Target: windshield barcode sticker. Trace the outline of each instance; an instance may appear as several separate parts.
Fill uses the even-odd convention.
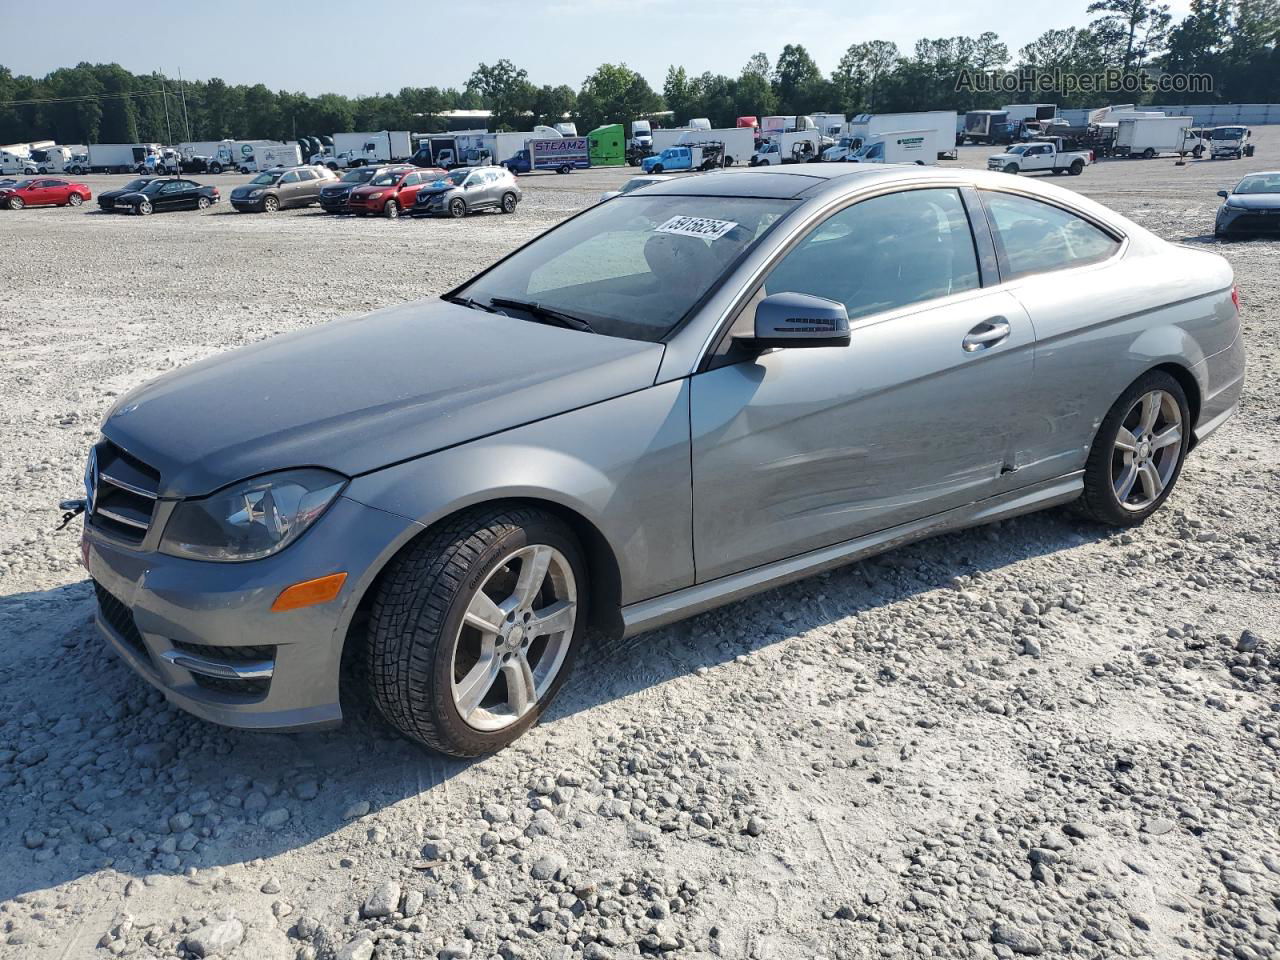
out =
[[[661,233],[700,238],[714,241],[724,236],[739,225],[735,222],[689,216],[674,216],[664,223],[655,228],[655,233]]]

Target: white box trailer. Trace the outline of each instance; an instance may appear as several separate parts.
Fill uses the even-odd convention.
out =
[[[279,166],[288,167],[296,166],[302,164],[301,147],[295,143],[289,144],[266,145],[256,148],[255,153],[256,166],[258,170],[264,170]]]
[[[908,163],[920,165],[933,165],[937,163],[941,146],[948,141],[939,141],[939,131],[935,126],[924,129],[896,131],[875,134],[865,141],[860,149],[848,160],[859,163]]]
[[[349,165],[355,166],[408,160],[414,153],[411,133],[407,131],[385,131],[338,133],[333,134],[333,152],[336,157],[350,156]]]
[[[162,148],[156,143],[132,143],[130,144],[89,144],[87,150],[87,164],[90,172],[100,172],[130,173],[135,171],[144,163],[149,153],[159,154]]]
[[[824,159],[847,160],[865,143],[873,137],[900,131],[934,130],[937,134],[933,139],[939,152],[935,159],[954,158],[956,137],[959,121],[956,111],[927,111],[903,113],[863,114],[855,116],[845,129],[850,140],[842,150],[836,148],[830,157],[824,155]]]
[[[1188,132],[1194,124],[1193,117],[1148,116],[1123,118],[1118,121],[1115,149],[1118,156],[1141,156],[1149,159],[1161,153],[1174,153],[1192,150],[1200,140]]]

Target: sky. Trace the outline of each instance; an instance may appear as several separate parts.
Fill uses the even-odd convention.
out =
[[[601,62],[626,62],[660,91],[669,64],[683,65],[691,75],[708,71],[735,76],[752,53],[764,50],[773,61],[785,43],[802,43],[828,74],[851,43],[875,39],[891,40],[908,52],[917,39],[996,31],[1012,53],[1048,29],[1084,25],[1087,0],[1029,0],[1013,5],[1004,0],[907,0],[864,6],[840,0],[492,0],[474,4],[403,3],[363,4],[355,0],[304,0],[300,3],[222,0],[209,4],[179,4],[135,12],[96,0],[60,0],[56,20],[76,28],[29,32],[0,50],[0,62],[15,73],[42,76],[53,69],[82,62],[116,62],[135,73],[158,71],[192,80],[219,77],[230,83],[263,83],[273,90],[362,95],[397,91],[404,86],[463,87],[476,64],[506,58],[527,70],[534,84],[567,84],[576,89]],[[1172,0],[1174,17],[1185,14],[1189,0]]]

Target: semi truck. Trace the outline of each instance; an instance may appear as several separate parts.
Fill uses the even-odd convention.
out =
[[[1194,152],[1195,146],[1199,145],[1199,138],[1189,132],[1194,124],[1194,118],[1187,116],[1150,115],[1123,118],[1118,121],[1114,152],[1119,156],[1139,156],[1150,159],[1162,153]]]
[[[622,166],[626,161],[626,146],[622,124],[606,124],[591,131],[588,135],[590,147],[590,159],[592,167],[611,166]]]
[[[933,165],[937,163],[941,146],[954,137],[939,140],[939,132],[935,126],[923,129],[895,131],[872,134],[848,160],[857,163],[909,163],[921,165]]]
[[[930,140],[938,148],[938,155],[935,159],[954,158],[957,121],[956,111],[927,111],[909,113],[859,114],[845,126],[845,134],[832,146],[823,152],[823,160],[848,160],[872,137],[901,131],[932,130],[936,133]]]

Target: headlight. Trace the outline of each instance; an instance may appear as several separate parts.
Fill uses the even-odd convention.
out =
[[[369,201],[380,199],[384,195],[384,191],[374,191],[366,194],[366,200],[371,200]]]
[[[346,483],[346,478],[331,471],[309,468],[274,473],[231,485],[207,497],[180,502],[167,522],[160,549],[171,555],[212,561],[244,561],[258,559],[278,552],[302,535],[339,494]]]
[[[249,198],[256,198],[262,195],[265,191],[262,189],[255,189],[249,193]]]

